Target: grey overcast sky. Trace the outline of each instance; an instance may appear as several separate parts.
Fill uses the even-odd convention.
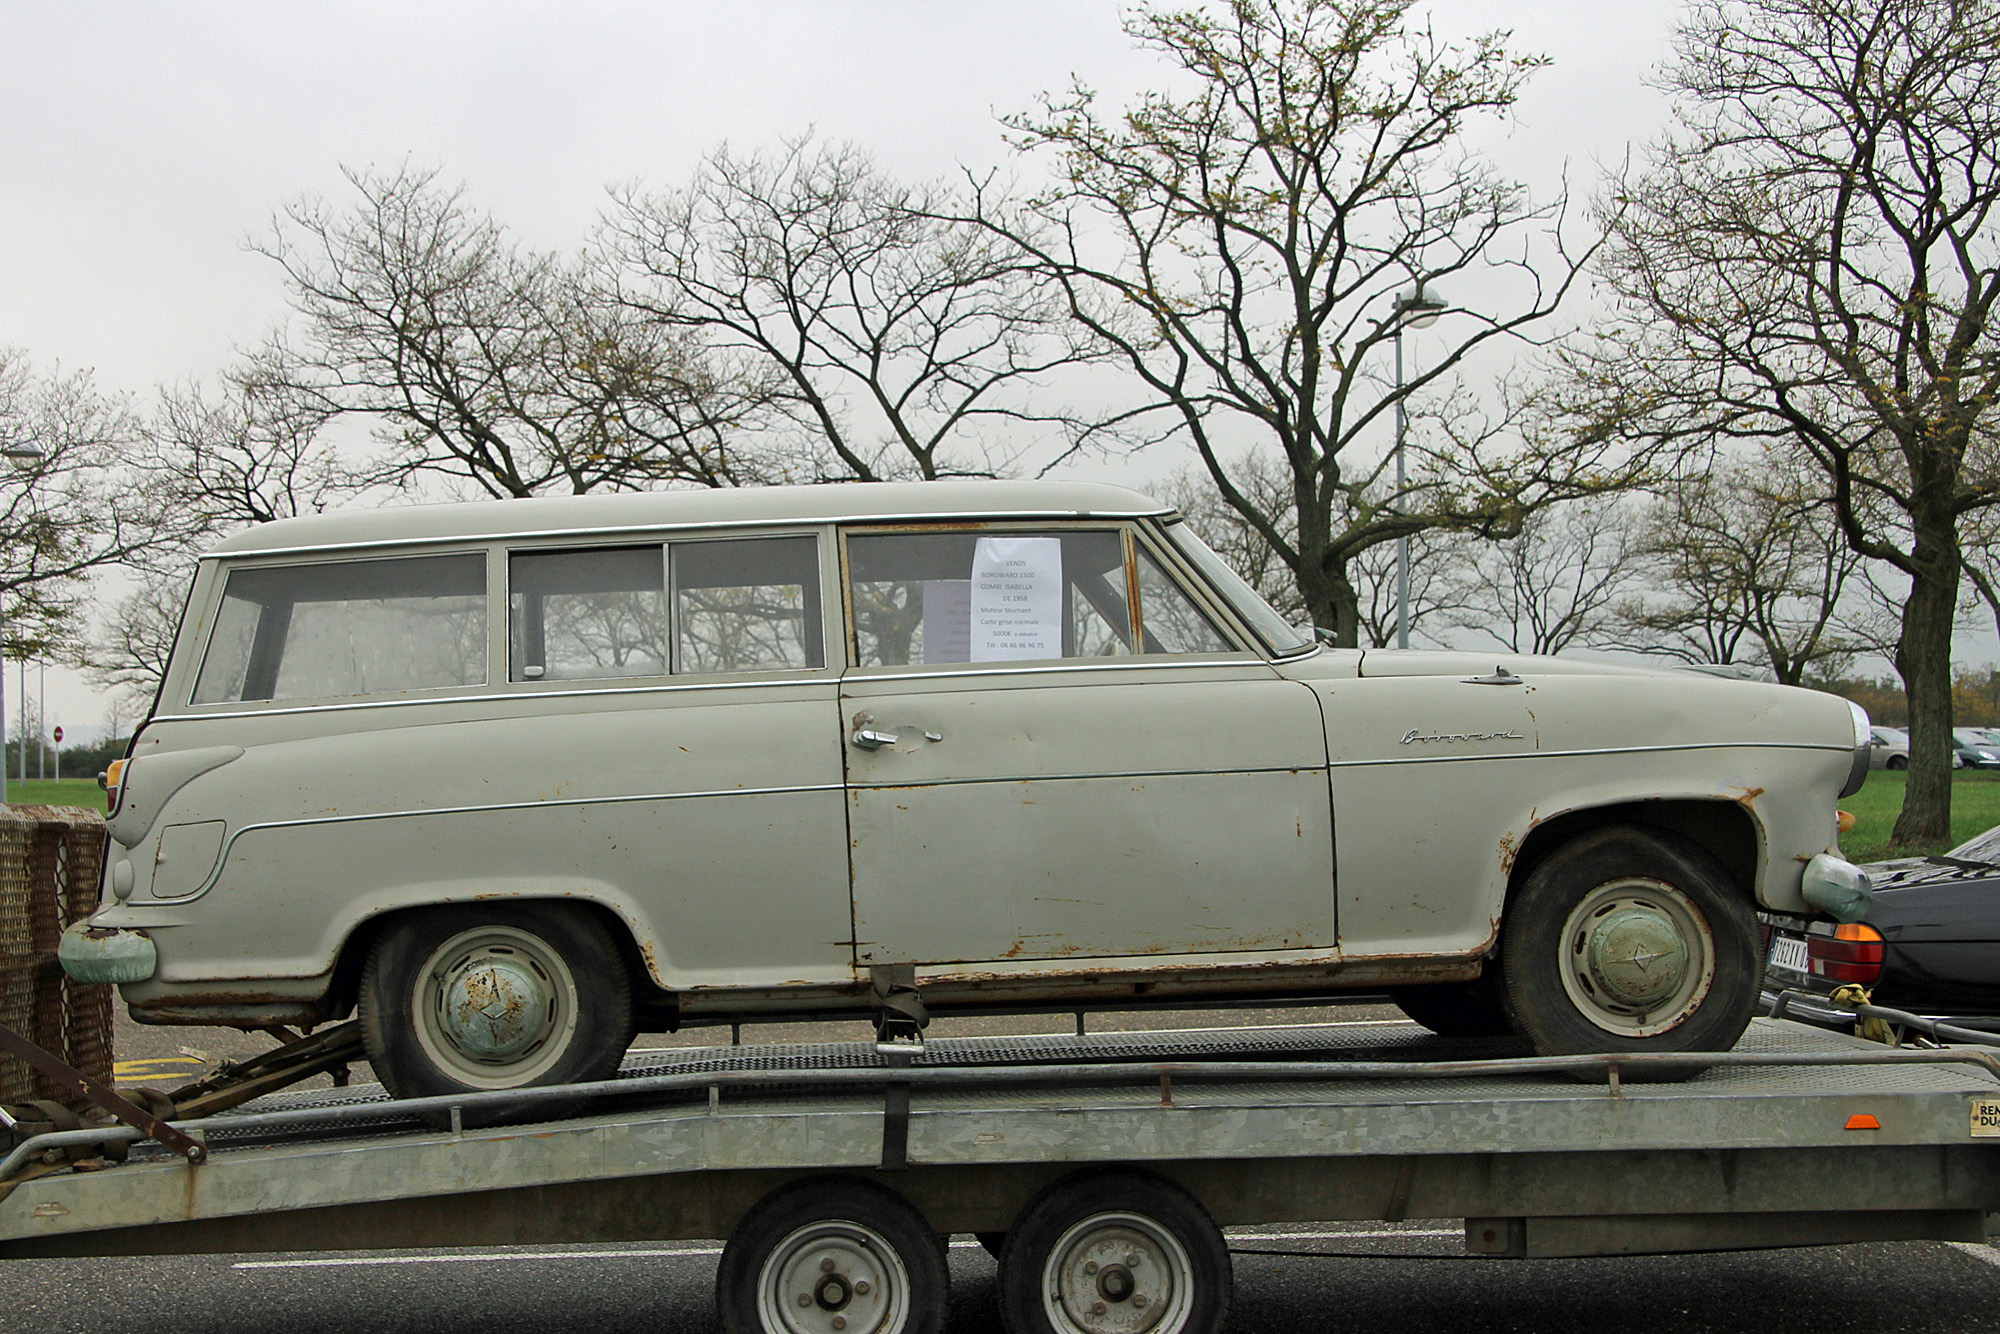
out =
[[[994,119],[1079,75],[1115,105],[1163,77],[1163,66],[1124,37],[1115,0],[665,0],[531,4],[516,0],[255,4],[218,0],[0,0],[0,344],[24,349],[39,368],[93,369],[102,388],[147,395],[155,385],[211,375],[283,313],[274,265],[242,248],[283,202],[306,192],[338,192],[340,164],[435,163],[527,241],[552,247],[580,241],[612,181],[678,182],[715,143],[758,146],[808,130],[870,146],[886,167],[910,177],[1007,163]],[[1665,106],[1644,79],[1669,53],[1674,0],[1439,0],[1425,11],[1440,37],[1510,28],[1517,48],[1551,56],[1509,123],[1482,130],[1482,146],[1543,193],[1567,167],[1572,185],[1588,191],[1602,163],[1658,132]],[[104,703],[69,671],[49,671],[49,715],[77,735],[97,730]]]

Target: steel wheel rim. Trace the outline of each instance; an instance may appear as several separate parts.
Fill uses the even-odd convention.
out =
[[[1673,1029],[1699,1009],[1713,983],[1717,949],[1706,917],[1688,895],[1667,882],[1645,877],[1625,877],[1603,883],[1584,896],[1566,918],[1558,949],[1561,980],[1573,1005],[1595,1027],[1626,1038],[1649,1038]]]
[[[1192,1264],[1185,1248],[1171,1232],[1146,1215],[1107,1211],[1087,1217],[1066,1230],[1051,1249],[1042,1270],[1040,1287],[1044,1314],[1058,1334],[1177,1334],[1186,1324],[1193,1305]]]
[[[412,1004],[415,1035],[426,1056],[449,1076],[473,1088],[499,1089],[523,1086],[548,1072],[569,1048],[578,1026],[578,984],[565,960],[542,937],[515,927],[488,924],[452,936],[431,953],[418,972]]]
[[[879,1232],[850,1220],[820,1220],[795,1229],[773,1248],[760,1270],[756,1286],[759,1321],[764,1334],[895,1334],[906,1326],[910,1312],[910,1281],[907,1269],[894,1247]]]

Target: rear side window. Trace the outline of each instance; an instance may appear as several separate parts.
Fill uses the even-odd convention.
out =
[[[194,704],[284,700],[403,692],[484,684],[487,640],[485,556],[462,554],[232,570],[194,692]]]
[[[515,552],[509,561],[510,675],[513,680],[574,680],[818,668],[824,665],[816,539],[808,537],[703,540],[637,547]]]

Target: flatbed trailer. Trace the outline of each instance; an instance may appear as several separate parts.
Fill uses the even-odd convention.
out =
[[[1507,1040],[1445,1040],[1411,1024],[1331,1024],[1047,1037],[934,1039],[918,1057],[885,1058],[868,1042],[637,1051],[578,1115],[474,1129],[491,1096],[394,1102],[373,1086],[268,1095],[230,1114],[181,1124],[207,1151],[198,1164],[142,1139],[122,1163],[66,1161],[83,1135],[45,1136],[16,1150],[0,1170],[0,1258],[414,1248],[727,1238],[717,1296],[727,1328],[854,1331],[934,1328],[943,1304],[941,1235],[974,1233],[1001,1257],[1001,1301],[1010,1326],[1100,1333],[1213,1329],[1226,1308],[1229,1278],[1220,1226],[1360,1220],[1463,1219],[1469,1253],[1517,1257],[1668,1253],[1895,1240],[1981,1241],[2000,1228],[2000,1051],[1975,1047],[1897,1049],[1785,1020],[1757,1019],[1737,1047],[1685,1082],[1649,1082],[1658,1058],[1526,1058]],[[573,1102],[576,1089],[535,1095]]]

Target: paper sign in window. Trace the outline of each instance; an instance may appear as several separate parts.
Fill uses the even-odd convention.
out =
[[[970,660],[971,581],[955,580],[925,580],[922,591],[922,653],[925,664],[966,662]]]
[[[980,661],[1057,658],[1063,655],[1061,616],[1063,585],[1061,539],[1050,537],[990,537],[980,537],[975,548],[970,589],[970,622],[971,660]]]

